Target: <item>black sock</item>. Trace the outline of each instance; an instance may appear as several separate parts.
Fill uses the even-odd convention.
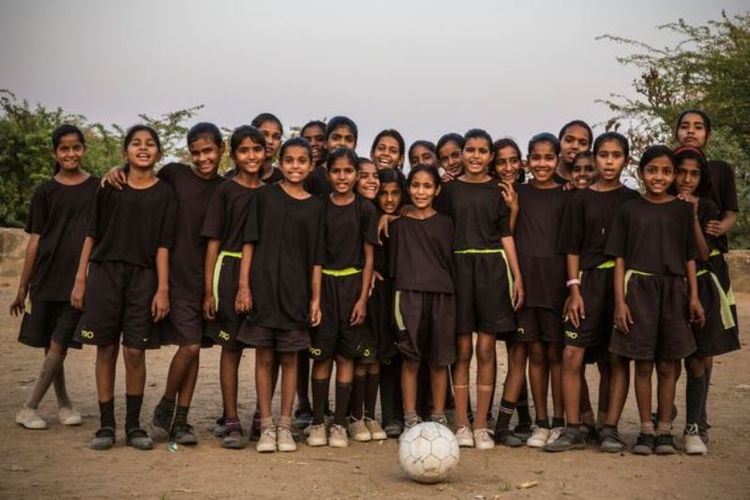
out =
[[[505,399],[501,399],[496,425],[495,432],[506,431],[508,430],[510,421],[514,411],[516,404]]]
[[[694,377],[688,374],[686,388],[686,424],[695,424],[700,422],[702,418],[704,398],[706,391],[706,386],[707,378],[705,374],[699,377]]]
[[[565,425],[565,419],[561,417],[553,417],[551,426],[554,428],[557,427],[564,427]]]
[[[535,425],[540,428],[544,428],[548,429],[550,428],[550,424],[548,420],[542,420],[538,419],[535,421]]]
[[[125,428],[127,433],[132,429],[140,427],[140,415],[143,399],[143,395],[126,395],[126,423]]]
[[[170,416],[171,415],[173,414],[175,410],[176,402],[174,399],[169,399],[165,396],[163,396],[159,402],[158,405],[165,410],[169,412]]]
[[[312,385],[313,411],[313,425],[319,425],[324,423],[325,419],[325,411],[328,400],[329,383],[329,379],[316,379],[312,378]]]
[[[379,380],[379,374],[367,374],[365,380],[365,391],[364,414],[365,418],[374,419],[375,417],[375,410],[378,392]]]
[[[115,429],[116,427],[114,411],[114,399],[110,399],[109,401],[103,402],[99,402],[100,416],[100,428],[109,427]]]
[[[336,396],[335,403],[335,409],[334,424],[339,425],[346,426],[347,422],[347,416],[352,390],[352,383],[342,383],[336,382],[336,388],[335,392]]]
[[[381,419],[384,427],[388,425],[395,419],[394,410],[395,404],[394,400],[395,396],[394,391],[395,386],[394,367],[394,361],[391,359],[386,362],[381,363],[380,370],[380,391],[381,413]]]
[[[529,410],[528,395],[528,391],[526,383],[524,383],[521,389],[518,400],[516,404],[516,411],[518,415],[518,425],[530,425],[532,421]]]
[[[355,375],[354,378],[352,387],[350,403],[351,409],[351,415],[354,419],[359,420],[363,418],[363,410],[365,395],[365,376],[361,376]],[[338,400],[336,406],[338,410]]]
[[[187,424],[187,418],[189,410],[189,407],[185,406],[179,406],[179,404],[176,408],[176,412],[173,425],[175,427],[179,426],[183,426]]]

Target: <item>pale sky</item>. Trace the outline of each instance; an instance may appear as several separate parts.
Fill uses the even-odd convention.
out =
[[[367,155],[374,135],[383,128],[397,128],[409,143],[419,138],[435,141],[442,133],[482,126],[496,138],[512,136],[524,145],[530,136],[541,131],[557,132],[563,123],[577,117],[597,125],[611,115],[606,107],[594,101],[614,93],[630,94],[634,71],[618,64],[615,58],[632,50],[594,37],[609,33],[664,46],[675,39],[655,27],[682,17],[693,24],[719,18],[722,7],[729,15],[750,9],[750,0],[701,1],[697,0],[557,1],[494,1],[358,0],[204,1],[0,0],[0,86],[30,101],[84,115],[91,120],[128,126],[138,121],[137,113],[159,114],[199,104],[206,106],[194,121],[208,120],[229,128],[248,123],[258,112],[274,112],[287,127],[346,113],[360,125],[359,153]]]

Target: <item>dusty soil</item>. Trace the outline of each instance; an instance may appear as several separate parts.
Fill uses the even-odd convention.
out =
[[[711,438],[708,457],[673,456],[640,458],[629,454],[610,456],[594,449],[551,455],[537,450],[497,448],[489,452],[463,451],[459,465],[447,483],[428,486],[410,482],[400,470],[397,459],[397,442],[354,444],[345,450],[313,449],[301,444],[298,453],[259,455],[251,446],[243,451],[223,450],[209,432],[221,404],[218,377],[218,349],[204,350],[191,420],[199,432],[200,444],[195,448],[181,447],[173,453],[164,443],[149,453],[124,447],[122,433],[116,447],[106,453],[88,450],[88,442],[98,423],[93,367],[94,348],[71,352],[65,367],[70,394],[85,417],[82,427],[64,428],[57,420],[54,394],[48,394],[39,409],[50,425],[47,431],[27,431],[14,423],[14,415],[31,388],[39,370],[42,353],[15,342],[19,321],[8,316],[7,310],[16,282],[4,277],[0,283],[0,421],[0,498],[77,497],[215,498],[234,497],[398,497],[503,498],[507,497],[658,498],[750,498],[750,352],[746,342],[750,317],[750,294],[738,294],[744,340],[742,350],[717,358],[710,402]],[[144,424],[162,392],[172,348],[148,353],[148,376],[144,409]],[[245,424],[254,408],[252,351],[246,352],[241,369],[241,413]],[[636,410],[631,392],[620,430],[631,444],[638,430]],[[124,423],[124,396],[116,398],[118,423]],[[684,407],[684,381],[678,390],[678,407]],[[595,369],[589,368],[590,386],[596,387]],[[684,426],[683,410],[675,425],[676,432]],[[119,376],[117,394],[124,394],[123,377]],[[521,483],[536,482],[532,488],[520,489]],[[504,361],[504,348],[499,345],[500,362]]]

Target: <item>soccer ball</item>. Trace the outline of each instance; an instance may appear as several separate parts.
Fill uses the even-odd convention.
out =
[[[445,479],[458,463],[460,454],[458,443],[453,432],[444,425],[433,422],[425,422],[417,425],[404,432],[400,439],[399,450],[399,459],[402,468],[411,479],[423,483],[435,483]]]

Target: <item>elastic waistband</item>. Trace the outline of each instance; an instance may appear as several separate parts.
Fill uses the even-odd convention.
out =
[[[596,269],[607,269],[614,268],[615,266],[615,261],[613,260],[608,260],[596,266]]]
[[[218,256],[219,258],[228,257],[240,258],[242,257],[242,253],[240,252],[226,251],[221,251]]]
[[[717,249],[713,249],[709,254],[709,257],[713,257],[717,256],[722,255],[722,253],[721,251]]]
[[[453,253],[456,254],[491,254],[500,253],[504,254],[505,253],[504,249],[496,248],[481,249],[477,248],[468,248],[470,249],[454,250]]]
[[[338,277],[344,277],[354,275],[362,272],[362,270],[354,267],[351,267],[343,269],[330,269],[322,268],[322,274],[329,276]]]

